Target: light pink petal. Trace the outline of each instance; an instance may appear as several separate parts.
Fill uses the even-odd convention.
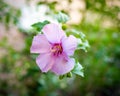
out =
[[[50,51],[51,46],[44,35],[36,35],[38,36],[34,36],[32,43],[32,45],[30,49],[30,52],[33,53],[45,53]]]
[[[42,54],[37,57],[36,60],[37,65],[38,65],[42,72],[48,72],[50,70],[54,63],[54,58],[51,57],[53,56],[49,53],[45,54]]]
[[[57,58],[57,59],[54,65],[52,66],[51,71],[58,75],[62,75],[67,73],[71,71],[74,67],[75,61],[74,59],[70,59],[67,61],[63,58]]]
[[[69,56],[73,55],[75,50],[77,46],[77,39],[72,35],[68,36],[70,37],[64,38],[62,39],[62,43],[63,51]]]
[[[49,42],[54,43],[60,43],[60,42],[62,38],[62,37],[66,36],[64,32],[63,33],[62,29],[60,29],[58,25],[54,24],[48,24],[44,26],[42,30]]]

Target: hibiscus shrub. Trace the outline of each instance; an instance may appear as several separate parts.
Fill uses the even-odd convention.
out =
[[[46,66],[46,68],[44,69],[41,68],[45,67],[40,65],[40,68],[35,64],[39,64],[38,60],[36,63],[36,58],[39,58],[39,54],[30,54],[30,49],[34,39],[38,36],[44,35],[44,32],[41,31],[45,25],[53,23],[47,21],[43,22],[39,22],[32,25],[34,28],[26,32],[25,30],[20,30],[22,35],[24,35],[25,42],[25,47],[23,50],[19,51],[14,50],[11,45],[7,42],[10,40],[6,38],[1,38],[2,34],[1,28],[0,31],[0,96],[120,96],[120,75],[119,77],[120,69],[120,41],[119,37],[120,35],[119,30],[120,32],[119,13],[120,9],[119,5],[118,0],[75,0],[78,1],[83,1],[85,5],[84,10],[79,10],[83,17],[80,23],[67,25],[63,23],[70,19],[61,13],[58,13],[60,16],[57,15],[55,16],[61,24],[57,24],[59,28],[63,30],[67,36],[65,37],[69,38],[73,34],[78,40],[78,44],[77,49],[72,56],[67,55],[68,57],[72,58],[76,59],[74,69],[69,73],[62,75],[58,78],[54,73],[58,72],[54,70],[54,72],[50,71],[46,73],[42,72],[47,69],[52,71],[51,66]],[[5,25],[10,26],[13,21],[18,21],[19,14],[12,6],[12,12],[10,7],[2,2],[5,0],[0,0],[0,19],[1,23],[5,23]],[[59,6],[57,1],[53,2],[48,0],[41,0],[38,5],[46,4],[52,10],[46,14],[56,13],[56,10]],[[68,2],[68,6],[66,10],[64,9],[60,11],[70,14],[69,13],[69,6],[74,3],[74,0],[62,0]],[[50,51],[53,52],[61,53],[61,45],[55,45],[53,49],[56,49]],[[43,61],[44,63],[48,62],[49,57]],[[79,76],[83,76],[83,72],[82,65],[84,68],[84,78]],[[77,75],[72,75],[71,73],[79,74]],[[8,37],[12,37],[9,33]],[[70,78],[63,78],[65,77],[72,77]],[[82,50],[88,51],[87,53]],[[86,41],[86,37],[89,43]],[[90,43],[90,49],[88,47]],[[65,18],[60,18],[61,16]],[[40,54],[42,56],[45,54]],[[80,62],[82,66],[78,63]],[[63,20],[64,22],[60,21]],[[80,33],[83,32],[84,34]],[[32,1],[28,0],[26,1]],[[45,40],[44,36],[43,37]],[[50,38],[53,39],[55,38]]]

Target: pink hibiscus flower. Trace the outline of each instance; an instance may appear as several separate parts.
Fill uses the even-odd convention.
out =
[[[75,60],[72,58],[69,57],[73,55],[75,50],[77,46],[77,40],[74,36],[70,35],[71,36],[67,37],[62,29],[60,29],[58,25],[54,24],[48,24],[43,27],[42,32],[45,33],[40,35],[34,36],[34,37],[30,51],[32,52],[30,53],[40,53],[40,55],[36,58],[36,62],[37,64],[40,68],[42,72],[48,72],[49,70],[53,72],[58,75],[62,75],[67,73],[71,71],[74,68]]]

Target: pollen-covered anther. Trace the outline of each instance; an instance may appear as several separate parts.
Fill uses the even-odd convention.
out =
[[[62,44],[54,44],[51,49],[51,52],[53,52],[53,54],[58,56],[58,55],[62,54],[63,50],[62,46],[60,45]]]

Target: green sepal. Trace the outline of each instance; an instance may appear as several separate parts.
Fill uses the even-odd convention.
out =
[[[72,77],[72,72],[68,72],[70,73],[67,73],[67,77],[70,78]]]
[[[65,75],[60,75],[59,78],[61,81],[64,77],[65,79]]]

